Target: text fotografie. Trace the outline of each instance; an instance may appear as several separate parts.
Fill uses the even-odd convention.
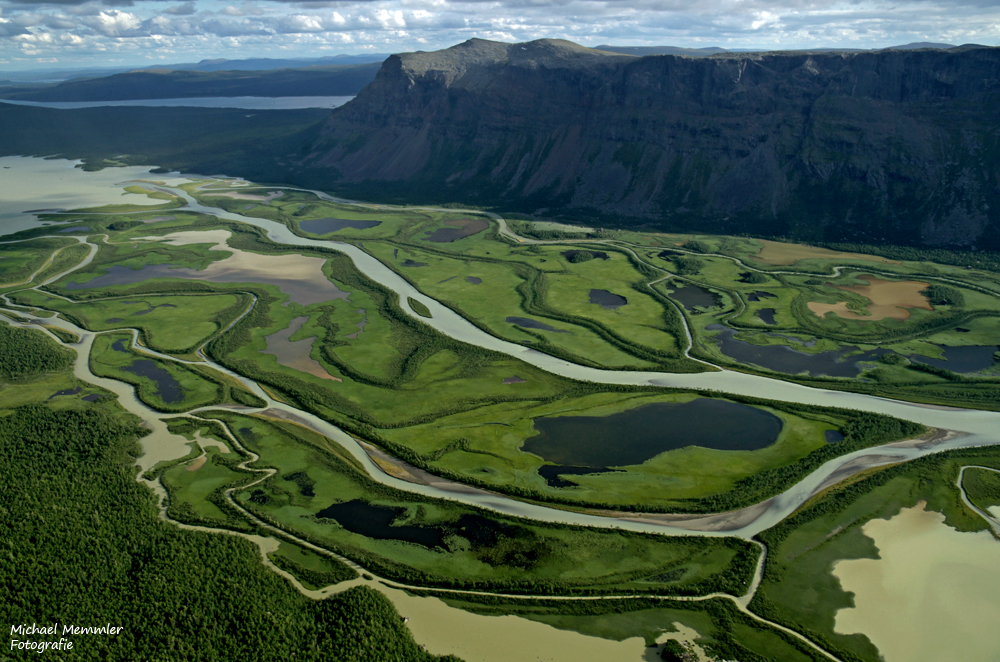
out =
[[[113,626],[109,623],[102,626],[79,626],[70,624],[62,625],[58,623],[46,626],[33,623],[31,624],[11,625],[11,638],[10,651],[31,651],[39,653],[51,650],[65,651],[73,649],[73,641],[66,639],[66,635],[102,635],[117,636],[124,628],[120,626]],[[54,637],[59,636],[58,640],[17,639],[14,637]]]

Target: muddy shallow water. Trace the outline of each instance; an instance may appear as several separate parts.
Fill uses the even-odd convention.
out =
[[[291,336],[296,334],[309,319],[308,317],[299,317],[292,320],[288,328],[266,336],[267,349],[261,351],[275,356],[280,364],[324,379],[341,382],[341,379],[330,374],[323,365],[314,359],[310,355],[315,336],[295,341],[288,340]]]
[[[213,243],[212,251],[225,251],[231,253],[229,257],[209,263],[207,267],[201,270],[168,264],[144,265],[139,271],[117,264],[106,269],[107,273],[82,283],[72,279],[65,287],[70,290],[86,289],[138,283],[155,278],[176,278],[226,283],[255,283],[275,285],[293,301],[305,305],[337,299],[348,299],[349,293],[341,290],[322,272],[325,259],[297,254],[265,255],[247,252],[230,247],[225,243],[231,234],[228,230],[186,231],[148,238],[172,245],[183,245]]]
[[[881,559],[843,560],[834,565],[833,572],[845,590],[855,593],[855,608],[837,611],[835,631],[845,634],[862,632],[877,646],[887,662],[939,662],[943,660],[961,660],[965,662],[996,662],[1000,657],[1000,640],[994,628],[1000,621],[1000,544],[989,532],[963,533],[944,525],[944,515],[926,509],[922,501],[917,507],[905,509],[890,520],[872,520],[863,526],[862,531],[876,542]]]

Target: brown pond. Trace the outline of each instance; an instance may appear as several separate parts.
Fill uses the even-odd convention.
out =
[[[324,367],[310,356],[314,337],[307,338],[295,341],[289,341],[290,337],[299,331],[310,318],[302,316],[292,320],[289,327],[270,335],[266,336],[267,349],[261,351],[275,356],[280,364],[320,378],[339,382],[343,380],[330,374]]]

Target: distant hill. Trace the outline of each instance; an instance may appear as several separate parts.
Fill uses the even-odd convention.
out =
[[[349,196],[414,201],[459,201],[482,206],[672,229],[788,236],[815,241],[894,243],[1000,250],[1000,48],[962,47],[949,50],[917,48],[856,52],[717,53],[709,57],[656,56],[636,57],[587,48],[562,40],[542,40],[517,44],[472,40],[445,50],[390,56],[376,77],[353,101],[333,111],[301,167],[312,185]]]
[[[390,54],[385,54],[355,55],[340,55],[315,58],[298,58],[286,59],[254,58],[237,60],[221,59],[203,60],[197,63],[188,63],[165,65],[156,65],[136,70],[143,70],[164,69],[176,71],[202,71],[206,72],[221,71],[261,71],[288,68],[299,68],[315,66],[351,65],[382,63]]]
[[[146,99],[251,96],[266,97],[301,96],[353,96],[373,80],[381,65],[377,63],[364,64],[315,66],[265,71],[190,71],[150,70],[129,72],[98,78],[67,81],[50,87],[28,89],[15,87],[0,91],[0,97],[14,100],[43,102],[108,101]]]
[[[685,55],[695,57],[700,57],[728,52],[726,49],[718,47],[696,48],[698,49],[669,46],[655,46],[641,47],[600,45],[594,47],[595,50],[635,56],[660,55],[666,54],[671,55]]]

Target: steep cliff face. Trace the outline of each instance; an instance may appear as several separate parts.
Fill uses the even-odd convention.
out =
[[[392,56],[356,99],[333,112],[306,162],[328,170],[330,185],[346,190],[392,190],[404,195],[565,214],[598,213],[665,227],[791,235],[801,238],[1000,248],[1000,48],[844,53],[761,53],[692,58],[666,55],[641,57],[605,53],[555,39],[510,45],[474,39],[443,51]]]

